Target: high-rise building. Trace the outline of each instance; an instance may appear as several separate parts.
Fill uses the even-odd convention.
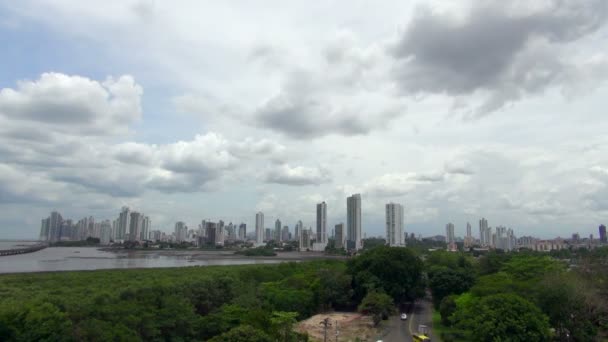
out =
[[[246,236],[246,224],[244,223],[242,223],[239,225],[238,240],[244,241],[247,239]]]
[[[404,214],[403,205],[396,203],[387,203],[386,206],[386,243],[391,246],[404,246],[403,223],[404,225]]]
[[[220,220],[217,225],[217,227],[215,233],[216,234],[215,239],[215,244],[218,246],[223,246],[225,241],[225,236],[226,228],[223,220]]]
[[[488,227],[488,221],[484,218],[482,218],[479,222],[480,239],[480,243],[482,247],[489,247],[491,244],[491,228]]]
[[[53,211],[49,217],[49,239],[47,239],[51,242],[55,242],[60,240],[61,234],[61,228],[63,221],[62,215],[57,212],[57,211]]]
[[[185,223],[181,221],[175,223],[175,239],[177,243],[186,241],[187,237],[188,229]]]
[[[327,207],[325,202],[317,203],[316,210],[316,243],[327,244]]]
[[[149,240],[150,238],[149,236],[151,228],[151,222],[149,217],[147,216],[143,216],[142,225],[142,226],[139,239],[142,241]]]
[[[464,246],[465,248],[469,248],[473,246],[474,244],[473,238],[472,235],[472,228],[469,222],[467,222],[466,227],[466,235],[464,241]]]
[[[256,212],[256,223],[255,227],[256,231],[256,244],[261,245],[264,243],[264,215],[262,212],[258,212],[257,214]]]
[[[282,225],[281,227],[281,222],[278,218],[275,222],[275,227],[274,231],[273,238],[275,241],[276,242],[280,242],[281,240],[281,231]]]
[[[335,248],[340,249],[345,248],[346,240],[346,238],[344,229],[344,225],[345,224],[342,223],[335,225],[334,231],[335,247]]]
[[[264,241],[265,241],[269,242],[268,241],[272,240],[272,230],[270,228],[266,228],[265,230]]]
[[[109,220],[105,220],[100,223],[100,244],[103,245],[109,245],[111,240],[111,236],[112,228],[111,222]]]
[[[141,234],[143,223],[143,215],[138,212],[134,211],[130,213],[130,218],[129,235],[128,240],[133,241],[139,241]]]
[[[455,242],[454,224],[450,223],[449,222],[446,226],[446,243],[450,244]]]
[[[599,227],[599,239],[601,243],[605,243],[608,242],[607,237],[606,230],[606,226],[603,224],[602,223]]]
[[[289,235],[289,228],[288,226],[284,226],[282,229],[281,234],[281,241],[288,241],[290,240]]]
[[[362,234],[361,223],[361,198],[360,194],[354,194],[347,198],[347,248],[350,250],[361,250],[361,238]]]
[[[124,240],[128,239],[129,230],[130,224],[130,209],[127,207],[123,207],[119,215],[118,222],[118,233],[116,237],[117,240]]]
[[[310,249],[311,247],[311,239],[312,233],[311,229],[305,229],[301,231],[299,243],[299,247],[300,251],[305,251]]]
[[[205,224],[205,238],[203,239],[204,243],[204,244],[213,246],[216,245],[217,240],[217,236],[218,224],[214,222],[206,221]]]
[[[301,240],[300,239],[300,235],[303,229],[303,224],[301,220],[300,220],[296,223],[295,228],[295,233],[294,231],[295,239],[297,241]]]
[[[50,216],[49,218],[43,219],[41,221],[41,226],[40,235],[39,239],[42,241],[49,241],[50,225]]]

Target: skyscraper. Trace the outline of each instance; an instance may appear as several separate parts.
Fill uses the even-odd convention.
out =
[[[470,223],[468,222],[467,221],[466,228],[466,235],[464,241],[464,246],[465,248],[469,248],[473,246],[472,228]]]
[[[454,224],[450,223],[449,222],[446,226],[446,242],[449,244],[454,243],[455,241]]]
[[[244,241],[247,240],[246,233],[246,225],[245,223],[242,223],[239,225],[238,240]]]
[[[344,231],[344,225],[345,224],[342,223],[335,225],[335,248],[339,249],[344,248],[345,248],[345,243],[346,241]]]
[[[300,240],[300,235],[303,229],[303,224],[301,220],[299,220],[295,226],[295,230],[294,235],[295,233],[295,240],[298,241]]]
[[[175,238],[177,242],[182,242],[186,240],[187,236],[187,227],[184,222],[178,221],[180,222],[176,222],[175,227]]]
[[[130,213],[130,220],[129,231],[128,240],[133,241],[138,241],[140,238],[142,228],[143,224],[143,215],[135,211]]]
[[[484,218],[482,218],[479,222],[480,239],[480,243],[482,247],[487,247],[491,244],[490,237],[490,230],[488,227],[488,221]]]
[[[118,220],[118,231],[116,237],[117,240],[124,240],[128,238],[126,234],[129,234],[130,220],[130,211],[128,207],[122,207]]]
[[[347,248],[350,250],[361,250],[361,238],[362,234],[361,229],[361,198],[360,194],[354,194],[347,198]]]
[[[49,241],[54,242],[58,241],[60,240],[61,232],[61,228],[63,221],[62,215],[55,211],[53,211],[50,216],[49,219]]]
[[[151,222],[149,217],[147,216],[143,216],[142,229],[141,228],[140,239],[142,241],[149,240],[150,237],[149,236],[151,228]]]
[[[264,215],[262,212],[258,212],[257,214],[256,212],[256,227],[255,225],[256,233],[256,244],[261,246],[264,242]]]
[[[602,223],[599,227],[599,238],[601,243],[606,243],[607,241],[606,226],[603,224]]]
[[[281,234],[281,241],[289,241],[289,228],[288,226],[284,226],[282,229]]]
[[[391,246],[404,246],[403,224],[404,222],[404,214],[403,205],[396,203],[387,203],[386,206],[386,243]]]
[[[280,242],[281,240],[281,231],[282,225],[281,227],[281,222],[278,218],[275,222],[275,226],[273,240],[274,238],[275,242]]]
[[[326,226],[327,222],[327,207],[325,202],[317,203],[316,210],[316,242],[318,243],[327,244],[327,231]]]

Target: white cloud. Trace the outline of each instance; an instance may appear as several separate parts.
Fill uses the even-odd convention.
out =
[[[266,173],[263,180],[268,183],[273,183],[298,186],[305,185],[318,185],[332,181],[331,180],[331,176],[328,170],[322,167],[305,167],[301,166],[291,167],[287,164],[272,166]]]

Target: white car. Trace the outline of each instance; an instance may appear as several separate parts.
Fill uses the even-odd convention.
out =
[[[404,313],[402,313],[400,317],[402,321],[403,320],[407,320],[407,315]]]

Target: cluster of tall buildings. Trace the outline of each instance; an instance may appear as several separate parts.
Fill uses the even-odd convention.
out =
[[[479,246],[483,248],[499,249],[507,251],[510,251],[517,248],[517,239],[512,229],[501,226],[497,226],[494,230],[488,226],[488,221],[484,218],[479,219],[479,240],[475,239],[472,234],[472,226],[467,221],[466,228],[466,234],[464,238],[464,248],[470,248],[474,246]],[[455,228],[453,223],[447,223],[445,240],[446,238],[447,249],[453,251],[457,250],[455,232]]]
[[[41,220],[41,224],[39,240],[53,243],[60,241],[76,241],[85,240],[90,237],[100,239],[100,244],[109,244],[112,239],[113,229],[112,223],[108,220],[96,221],[92,216],[83,218],[75,222],[71,219],[64,219],[59,212],[54,211],[46,218]]]
[[[278,218],[275,222],[274,229],[264,227],[264,213],[260,212],[256,213],[255,239],[256,245],[261,245],[270,240],[280,242],[294,240],[298,242],[300,250],[308,250],[321,251],[325,250],[329,240],[327,217],[327,202],[321,202],[316,205],[316,228],[313,232],[312,227],[304,228],[302,221],[298,221],[295,226],[294,234],[292,236],[288,226],[284,226]],[[343,248],[349,250],[360,250],[362,246],[362,225],[361,194],[354,194],[346,198],[346,225],[342,222],[335,225],[333,231],[333,236],[336,248]],[[387,203],[386,208],[386,228],[387,244],[391,246],[404,246],[404,210],[402,205],[397,203]]]

